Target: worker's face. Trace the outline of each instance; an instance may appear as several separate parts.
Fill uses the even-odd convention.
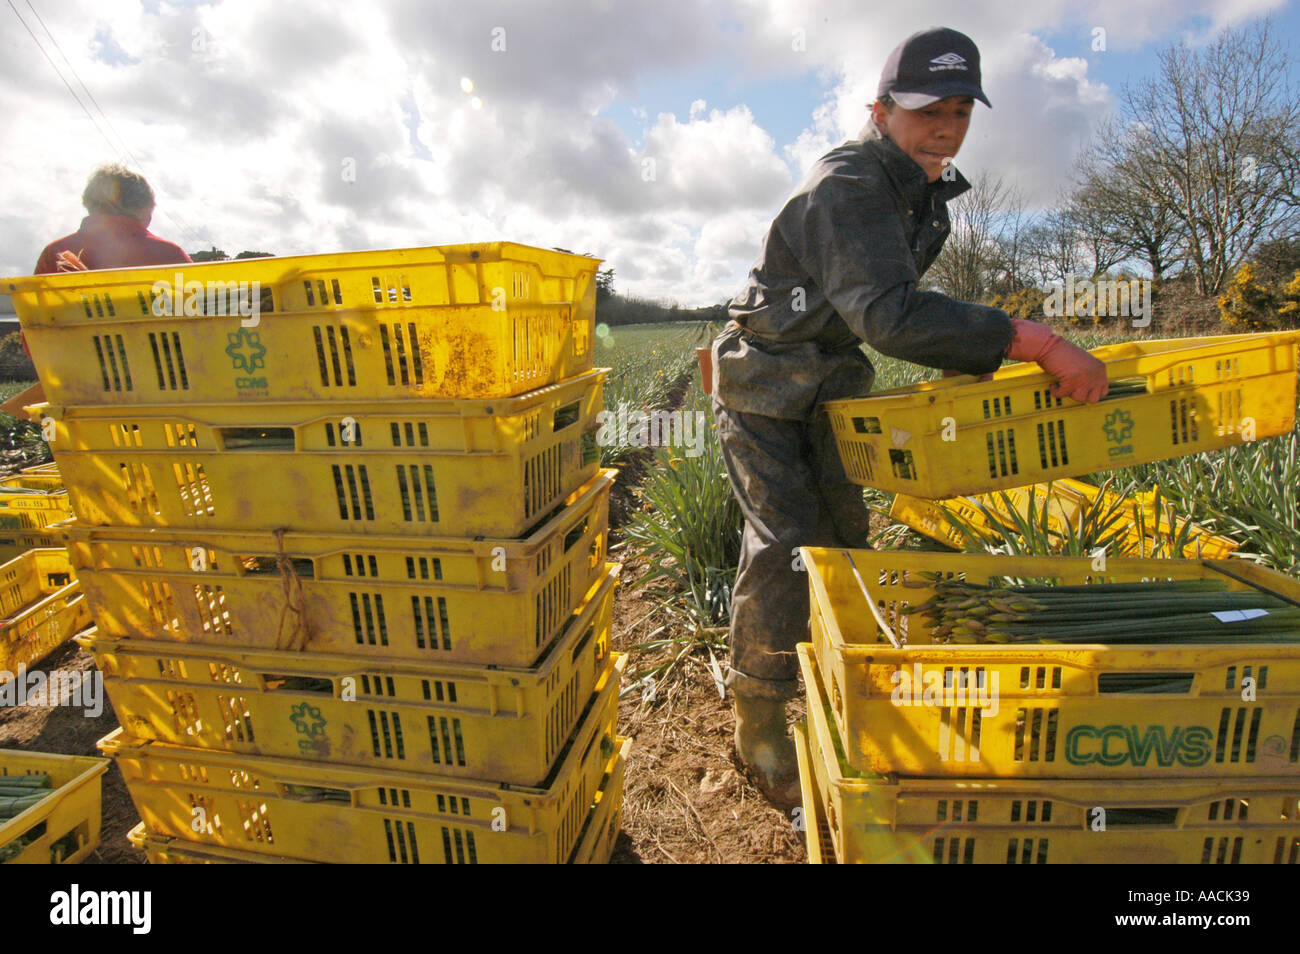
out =
[[[908,110],[896,105],[888,111],[879,100],[873,106],[873,120],[895,144],[921,166],[930,182],[937,181],[943,172],[945,158],[950,160],[956,156],[967,132],[975,100],[971,97],[947,97],[917,110]]]

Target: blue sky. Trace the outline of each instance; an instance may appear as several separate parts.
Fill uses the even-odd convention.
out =
[[[991,0],[920,0],[868,9],[858,0],[484,0],[468,5],[448,0],[320,0],[309,9],[257,0],[71,0],[58,4],[32,0],[43,25],[23,2],[16,7],[59,69],[58,73],[8,6],[0,36],[0,166],[13,188],[0,216],[0,273],[27,273],[44,244],[77,228],[81,189],[95,164],[128,158],[147,174],[160,199],[152,230],[186,248],[263,249],[283,254],[417,246],[501,239],[594,252],[615,268],[619,290],[691,306],[726,300],[740,287],[775,212],[816,157],[861,130],[888,50],[913,31],[941,23],[969,33],[980,45],[992,110],[980,108],[956,164],[969,177],[984,173],[1017,185],[1030,210],[1046,209],[1068,186],[1070,164],[1096,122],[1113,109],[1121,85],[1156,68],[1155,50],[1185,37],[1198,44],[1222,26],[1243,25],[1271,11],[1277,32],[1292,43],[1300,34],[1300,0],[1045,0],[1026,6]],[[97,129],[67,91],[59,75],[95,96]],[[1107,50],[1092,51],[1092,29],[1107,29]]]

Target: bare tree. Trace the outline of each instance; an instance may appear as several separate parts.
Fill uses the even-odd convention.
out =
[[[1152,148],[1140,129],[1130,129],[1112,115],[1101,122],[1076,163],[1074,174],[1075,189],[1069,202],[1077,218],[1088,229],[1100,232],[1129,258],[1140,258],[1146,262],[1154,279],[1159,281],[1184,252],[1185,236],[1180,219],[1174,212],[1172,198],[1175,190],[1162,165],[1143,150]]]
[[[1118,210],[1113,208],[1099,195],[1095,183],[1083,186],[1068,198],[1068,216],[1075,229],[1076,239],[1082,251],[1082,256],[1091,275],[1101,275],[1130,257],[1132,247],[1130,239],[1126,237],[1125,227],[1129,224],[1125,215],[1117,223],[1115,214]]]
[[[1014,191],[1006,187],[1002,178],[995,178],[983,171],[973,179],[970,189],[949,203],[951,231],[943,250],[927,274],[927,280],[951,297],[967,301],[978,301],[988,296],[1003,256],[1000,244],[1004,216],[1019,200]]]
[[[1067,206],[1057,206],[1040,215],[1028,231],[1026,238],[1027,257],[1033,264],[1034,276],[1037,284],[1046,285],[1065,282],[1068,275],[1081,273],[1084,268],[1075,222]]]
[[[1179,226],[1188,267],[1201,294],[1215,293],[1261,238],[1295,229],[1297,208],[1290,172],[1294,171],[1300,104],[1287,79],[1288,56],[1267,18],[1241,30],[1223,30],[1207,48],[1194,51],[1183,43],[1160,52],[1158,75],[1125,89],[1123,101],[1131,144],[1120,149],[1121,166],[1142,181],[1145,189]]]
[[[1013,293],[1033,284],[1033,269],[1028,238],[1033,219],[1027,213],[1023,193],[1018,187],[1012,186],[1006,190],[1006,197],[998,225],[996,272],[992,282],[994,292]]]

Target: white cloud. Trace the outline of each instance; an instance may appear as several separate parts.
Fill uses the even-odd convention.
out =
[[[419,0],[323,0],[310,8],[230,0],[208,6],[138,0],[80,0],[41,11],[46,23],[160,195],[153,230],[193,251],[214,244],[233,254],[248,247],[282,254],[507,239],[601,254],[621,290],[693,304],[714,302],[737,291],[781,202],[816,157],[861,130],[888,50],[910,31],[941,21],[969,33],[980,43],[993,111],[979,109],[957,164],[968,174],[990,168],[1021,184],[1035,201],[1052,200],[1087,125],[1109,108],[1111,92],[1091,79],[1080,51],[1093,24],[1107,26],[1110,49],[1137,48],[1199,15],[1227,23],[1262,9],[1269,0],[1099,1],[1086,10],[1061,0],[1021,8],[983,0],[918,3],[866,13],[857,0],[662,0],[658,2],[480,0],[451,14]],[[81,217],[80,194],[93,165],[117,158],[20,26],[0,32],[0,165],[10,183],[0,236],[0,273],[27,271],[46,242],[75,228]],[[640,96],[651,85],[710,71],[733,83],[773,84],[817,74],[826,94],[794,141],[777,141],[756,119],[756,104],[691,95],[684,117]],[[1080,44],[1054,52],[1038,36],[1077,29]],[[641,129],[626,132],[607,108],[617,100]],[[39,36],[45,36],[26,6],[18,5]]]

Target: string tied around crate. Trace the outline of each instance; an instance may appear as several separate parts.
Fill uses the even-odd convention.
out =
[[[277,548],[276,565],[281,576],[283,603],[277,633],[276,648],[305,651],[308,639],[305,598],[301,580],[290,557],[285,550],[283,540],[287,528],[277,528],[273,533]],[[285,638],[285,628],[290,613],[293,617],[287,645],[281,645]]]

